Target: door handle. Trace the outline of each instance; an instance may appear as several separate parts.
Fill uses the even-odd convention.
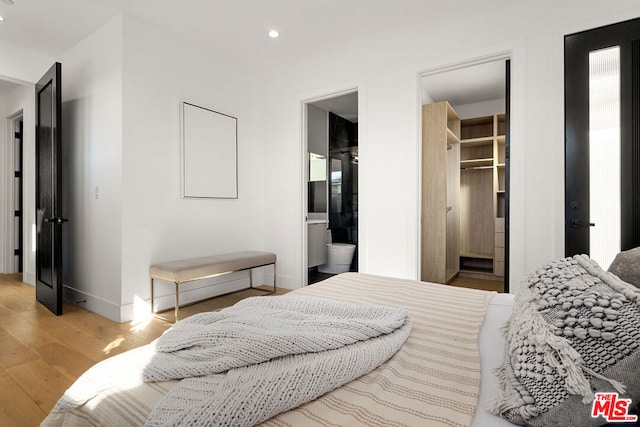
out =
[[[594,227],[595,225],[595,223],[588,222],[577,220],[575,220],[575,219],[571,221],[571,226],[572,228],[587,227]]]
[[[57,224],[62,224],[69,221],[68,219],[61,217],[55,217],[51,218],[48,218],[44,219],[44,223],[45,222]]]

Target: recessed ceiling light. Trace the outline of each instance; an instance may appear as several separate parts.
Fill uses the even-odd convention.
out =
[[[279,38],[280,34],[277,30],[273,29],[275,30],[271,30],[268,32],[268,36],[271,38]]]
[[[0,21],[4,21],[6,19],[4,17],[0,16]]]

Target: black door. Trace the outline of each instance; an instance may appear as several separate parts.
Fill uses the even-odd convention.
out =
[[[565,252],[567,256],[583,253],[590,254],[603,251],[603,247],[610,246],[609,254],[640,245],[640,159],[639,128],[640,26],[640,18],[571,35],[565,37]],[[609,262],[611,257],[602,256]]]
[[[36,299],[56,315],[62,314],[62,227],[64,220],[61,215],[61,145],[62,141],[61,100],[61,63],[55,63],[36,85],[36,225],[37,236],[36,243]]]

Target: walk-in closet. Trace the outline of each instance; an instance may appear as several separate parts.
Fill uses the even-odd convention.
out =
[[[483,279],[503,284],[505,280],[508,206],[508,112],[506,104],[504,71],[492,79],[501,81],[501,90],[474,90],[471,85],[466,85],[467,94],[459,92],[454,84],[448,89],[445,81],[460,81],[464,75],[467,80],[504,66],[504,60],[497,64],[490,64],[483,72],[477,67],[466,70],[457,70],[450,76],[424,77],[422,90],[430,91],[423,99],[421,122],[422,139],[421,152],[421,257],[420,264],[421,280],[440,283],[454,283],[460,278]],[[480,84],[488,79],[478,78]]]

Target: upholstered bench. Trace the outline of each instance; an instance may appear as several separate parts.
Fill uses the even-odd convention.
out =
[[[156,314],[154,307],[154,278],[175,283],[175,306],[174,311],[175,321],[178,321],[179,311],[179,287],[182,283],[210,278],[238,271],[250,269],[249,274],[250,283],[248,288],[237,290],[233,292],[249,289],[256,289],[271,294],[276,292],[276,254],[269,252],[253,251],[242,252],[165,262],[152,265],[149,269],[151,288],[151,313]],[[273,290],[266,290],[253,287],[252,269],[273,264]]]

